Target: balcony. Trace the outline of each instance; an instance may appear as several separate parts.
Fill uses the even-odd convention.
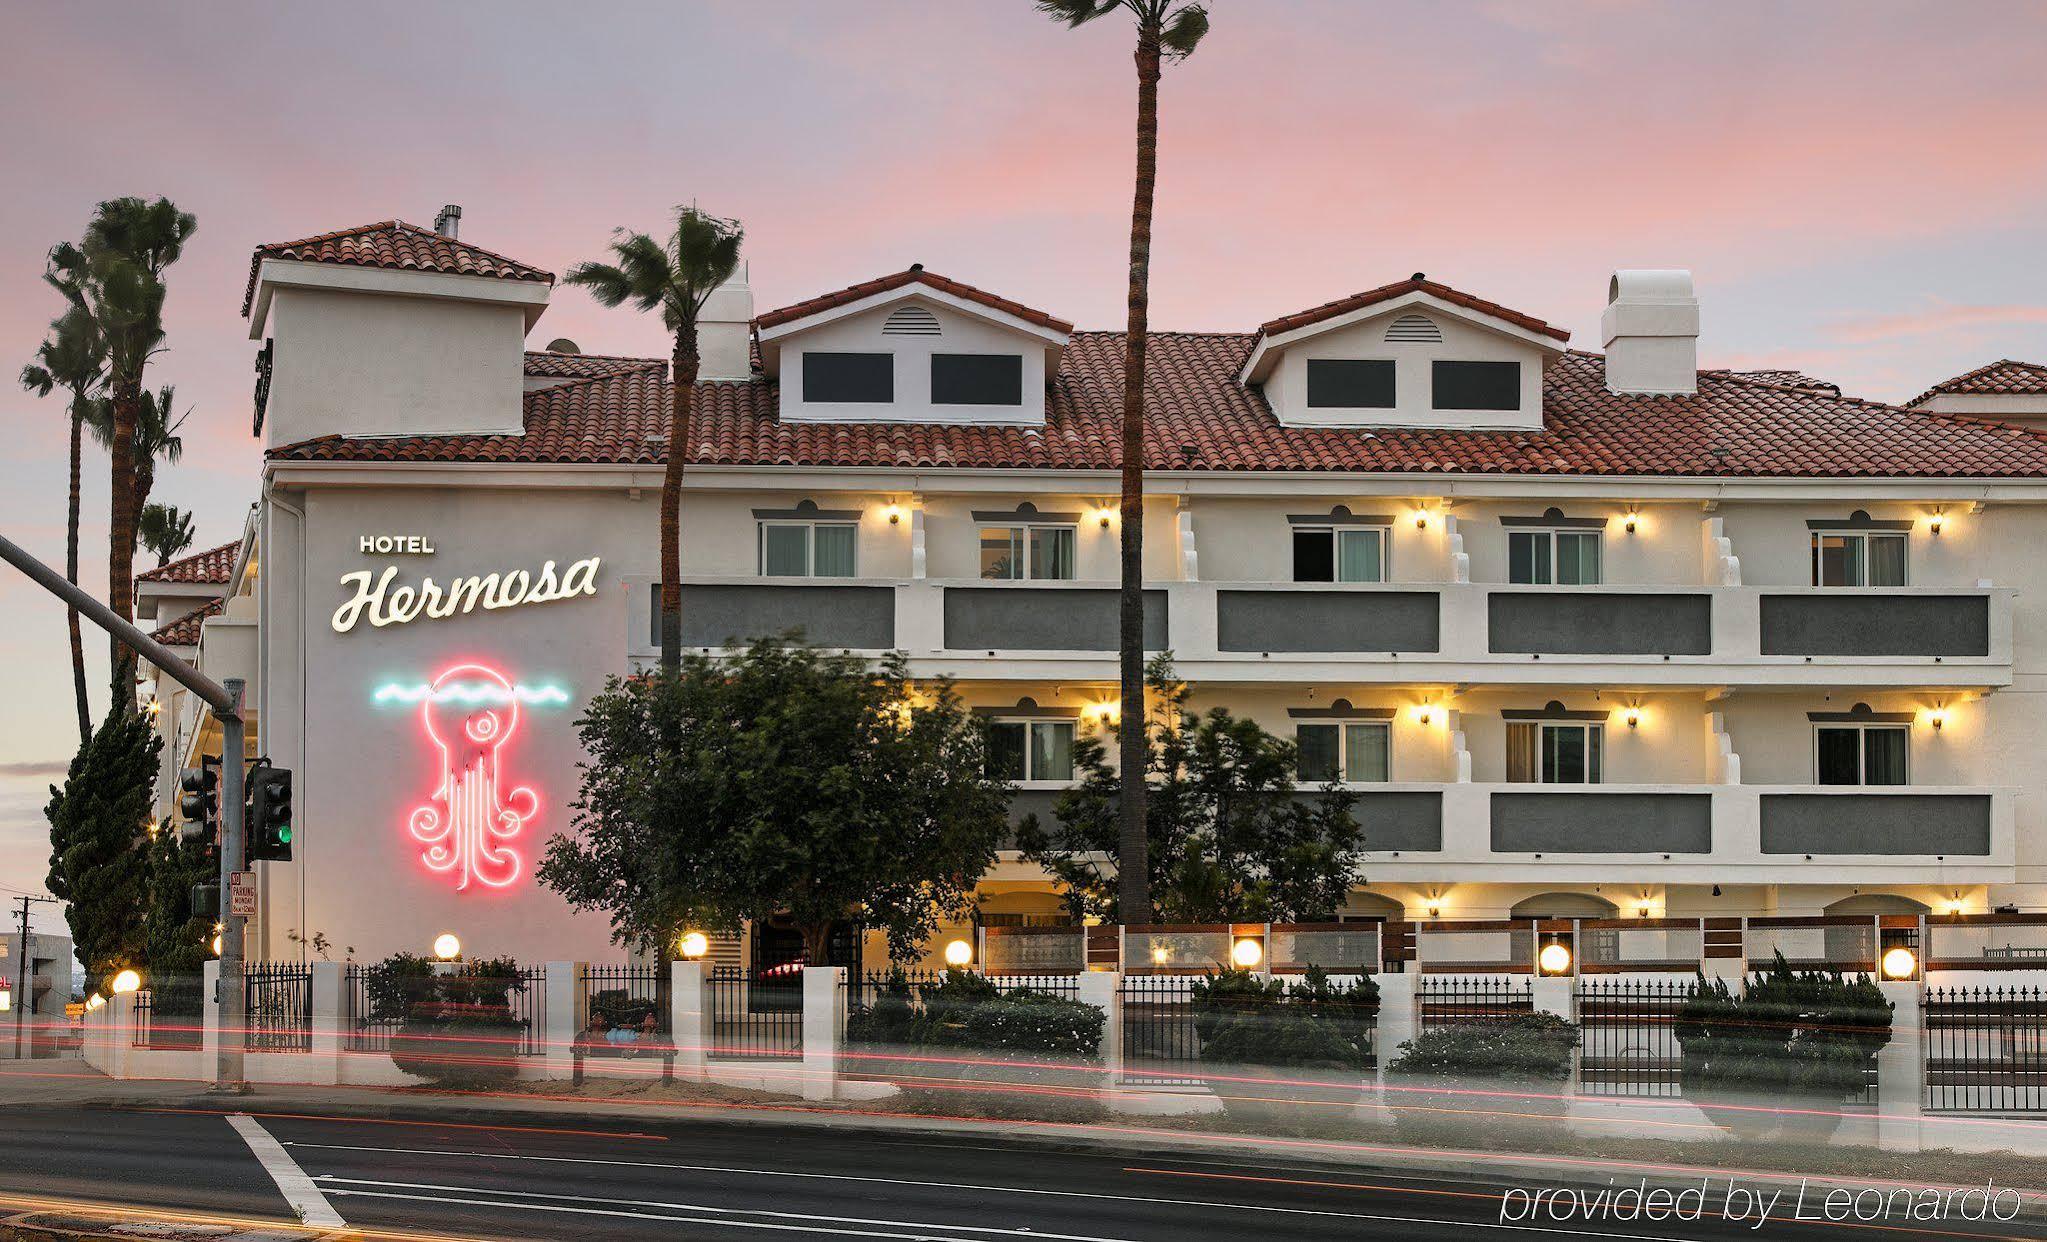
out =
[[[1577,588],[1487,584],[1330,584],[1165,582],[1147,588],[1146,648],[1172,651],[1189,680],[1254,682],[1352,680],[1666,686],[1725,684],[1990,687],[2011,685],[2013,590],[1982,587],[1868,591],[1642,586]],[[685,644],[710,648],[800,626],[818,646],[908,651],[917,675],[1112,679],[1115,675],[1119,599],[1113,583],[956,580],[702,578],[685,582]],[[635,611],[628,647],[635,656],[652,653],[656,634],[650,607]]]

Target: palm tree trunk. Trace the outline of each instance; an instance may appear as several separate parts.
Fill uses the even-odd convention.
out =
[[[659,515],[661,548],[661,615],[660,624],[661,668],[669,674],[679,669],[681,657],[680,593],[681,589],[679,514],[693,402],[693,391],[699,369],[699,356],[694,323],[677,330],[672,361],[672,400],[671,423]]]
[[[66,580],[76,586],[78,575],[81,509],[82,419],[76,399],[73,404],[70,425],[69,488],[67,521]],[[90,743],[92,730],[80,625],[76,609],[66,609],[75,699],[82,746]]]
[[[114,383],[112,397],[113,433],[111,447],[111,494],[109,544],[109,608],[123,620],[133,620],[132,560],[136,537],[134,442],[140,404],[140,383],[137,377],[118,377]],[[118,639],[110,639],[110,652],[114,671],[115,709],[132,703],[132,655]]]
[[[1149,753],[1144,672],[1143,520],[1144,392],[1148,335],[1148,277],[1157,156],[1157,100],[1161,69],[1159,31],[1151,24],[1140,26],[1136,60],[1138,88],[1135,185],[1130,239],[1121,462],[1120,716],[1119,909],[1123,924],[1152,922],[1146,818],[1146,780]]]

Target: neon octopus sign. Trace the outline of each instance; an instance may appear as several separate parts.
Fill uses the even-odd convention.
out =
[[[566,703],[567,695],[558,687],[518,687],[496,669],[476,662],[449,666],[427,686],[383,686],[374,695],[375,702],[419,702],[422,727],[439,752],[438,783],[429,800],[411,811],[406,824],[412,837],[426,847],[420,858],[429,871],[456,876],[458,892],[469,889],[472,881],[489,888],[504,889],[519,880],[525,860],[507,843],[518,837],[537,814],[538,798],[530,786],[508,784],[501,767],[500,751],[517,731],[523,703]]]

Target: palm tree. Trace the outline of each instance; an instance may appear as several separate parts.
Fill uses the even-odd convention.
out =
[[[143,410],[143,374],[149,360],[161,347],[163,338],[164,270],[181,256],[183,246],[196,229],[196,219],[163,198],[151,201],[130,197],[101,202],[79,243],[58,245],[50,254],[48,280],[61,289],[68,289],[75,304],[89,314],[107,350],[111,462],[109,553],[109,608],[122,618],[133,620],[132,562],[136,519],[136,429]],[[116,687],[126,687],[132,656],[118,640],[111,640]]]
[[[191,513],[163,503],[148,503],[142,509],[138,521],[139,541],[142,546],[155,554],[159,569],[191,547],[194,540],[193,517]]]
[[[105,350],[89,314],[75,304],[51,325],[50,334],[38,348],[36,360],[23,368],[20,378],[24,387],[42,397],[61,387],[70,393],[67,411],[70,426],[68,507],[66,533],[66,578],[75,585],[78,576],[82,451],[82,430],[105,375]],[[90,743],[92,729],[79,618],[75,609],[66,608],[75,697],[82,746]]]
[[[671,674],[680,668],[681,655],[679,510],[694,391],[699,369],[698,317],[709,295],[736,273],[744,232],[738,221],[711,216],[693,206],[677,207],[674,235],[664,244],[645,234],[618,230],[609,246],[616,262],[579,263],[569,270],[564,283],[582,286],[607,308],[629,303],[642,310],[658,309],[674,339],[671,372],[672,408],[659,518],[661,549],[661,668]]]
[[[134,466],[133,507],[138,517],[138,540],[141,516],[148,506],[155,482],[158,461],[175,465],[182,457],[182,439],[178,432],[191,411],[175,414],[175,390],[173,385],[162,385],[157,391],[143,391],[133,434],[132,457]],[[102,398],[91,403],[85,416],[86,427],[101,447],[110,447],[114,430],[112,404],[110,399]],[[132,557],[135,545],[131,544],[128,554]]]
[[[1074,28],[1121,9],[1130,12],[1136,21],[1137,120],[1135,181],[1129,251],[1127,316],[1121,456],[1120,696],[1123,708],[1119,730],[1121,785],[1118,862],[1120,919],[1126,923],[1151,920],[1145,800],[1149,752],[1145,695],[1144,610],[1142,577],[1144,392],[1148,339],[1148,287],[1158,139],[1158,90],[1164,62],[1190,56],[1210,26],[1202,4],[1165,0],[1035,0],[1038,9]]]

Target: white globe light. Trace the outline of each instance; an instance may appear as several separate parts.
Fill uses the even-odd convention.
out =
[[[689,931],[681,938],[680,947],[683,956],[689,960],[699,960],[707,954],[710,947],[708,937],[700,931]]]
[[[1231,951],[1231,960],[1239,968],[1248,969],[1257,965],[1262,960],[1263,952],[1261,943],[1257,939],[1246,938],[1235,941]]]
[[[433,941],[433,952],[436,958],[445,961],[452,961],[461,955],[461,944],[457,936],[452,933],[442,933]]]
[[[112,991],[117,994],[130,993],[139,990],[141,983],[141,978],[137,972],[132,969],[124,969],[115,976],[112,982]]]
[[[1894,980],[1903,980],[1912,978],[1918,968],[1916,956],[1911,949],[1899,945],[1885,952],[1881,960],[1882,973],[1888,978]]]
[[[973,960],[973,946],[965,939],[955,939],[947,944],[944,951],[944,957],[949,966],[957,968],[965,967]]]
[[[1571,950],[1561,942],[1552,942],[1542,949],[1538,959],[1541,970],[1546,974],[1557,975],[1565,973],[1570,969],[1572,958]]]

